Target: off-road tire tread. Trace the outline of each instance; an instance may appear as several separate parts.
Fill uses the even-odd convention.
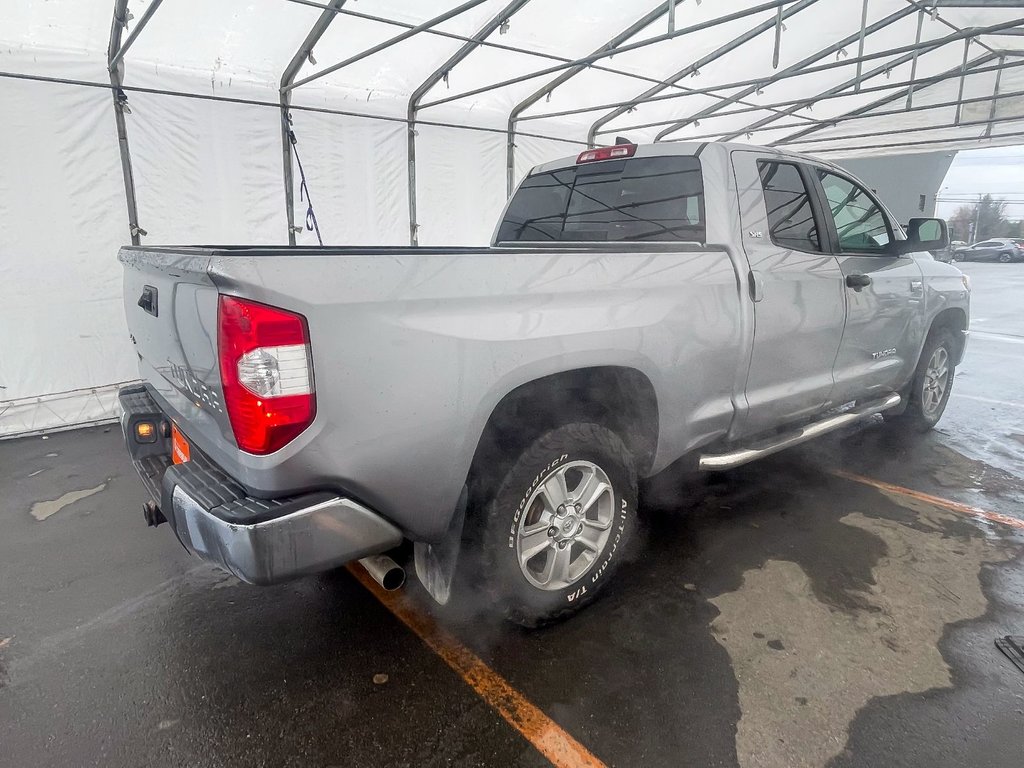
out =
[[[534,628],[556,622],[588,605],[611,579],[613,574],[625,558],[620,556],[608,565],[604,578],[599,587],[590,591],[584,598],[541,616],[528,614],[518,608],[494,581],[494,576],[499,572],[497,558],[506,546],[508,522],[508,509],[502,502],[504,497],[512,491],[513,478],[527,467],[543,467],[553,454],[569,453],[581,446],[598,446],[616,461],[627,476],[628,488],[617,490],[620,495],[627,495],[635,519],[637,494],[637,475],[634,458],[618,435],[605,427],[591,423],[571,423],[546,432],[531,444],[515,461],[498,483],[480,518],[479,576],[483,590],[508,620],[525,627]],[[622,546],[627,552],[631,541],[629,536]]]
[[[884,415],[887,422],[899,427],[909,429],[922,434],[928,432],[936,426],[942,415],[934,422],[927,421],[920,409],[919,394],[919,379],[923,376],[935,348],[944,341],[949,355],[950,370],[946,398],[947,403],[950,396],[955,374],[955,367],[953,363],[956,348],[955,339],[949,328],[942,326],[931,330],[925,342],[908,391],[909,400],[906,408],[902,413],[894,415]]]

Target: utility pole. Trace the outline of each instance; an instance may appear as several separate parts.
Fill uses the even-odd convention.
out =
[[[972,237],[970,242],[975,243],[980,241],[979,233],[982,196],[979,195],[978,201],[976,205],[975,220],[974,220]]]

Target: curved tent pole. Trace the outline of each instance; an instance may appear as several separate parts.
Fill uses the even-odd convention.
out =
[[[140,245],[140,236],[147,233],[139,226],[137,202],[125,117],[127,110],[127,97],[122,89],[123,79],[121,72],[121,63],[125,54],[157,10],[163,0],[153,0],[137,24],[123,44],[122,37],[128,21],[128,0],[116,0],[108,43],[107,56],[107,63],[112,95],[116,130],[120,155],[131,241],[133,245]]]
[[[770,10],[776,11],[776,23],[785,6],[797,0],[775,0],[748,8],[684,28],[676,28],[674,16],[678,0],[670,0],[656,8],[629,28],[589,55],[558,67],[553,67],[538,73],[532,73],[457,96],[450,99],[460,98],[497,87],[501,87],[545,74],[561,70],[566,70],[553,80],[547,83],[513,109],[508,120],[506,147],[507,195],[511,196],[515,175],[515,146],[516,124],[523,112],[554,89],[589,67],[596,69],[626,75],[630,74],[595,65],[598,60],[697,32]],[[669,33],[626,44],[627,40],[666,13],[670,14]],[[651,78],[640,78],[660,86],[664,82]]]
[[[730,97],[730,101],[741,99],[778,80],[800,75],[802,70],[818,61],[841,50],[859,39],[860,31],[806,58],[768,78],[758,85],[753,85]],[[857,61],[879,58],[888,53],[897,53],[912,52],[916,50],[932,50],[957,40],[968,39],[988,31],[995,31],[1019,25],[1020,19],[987,27],[963,30],[950,35],[925,42],[858,57]],[[657,134],[655,140],[659,141],[669,134],[695,121],[713,114],[724,106],[725,102],[705,109],[671,125]],[[895,12],[865,28],[864,33],[868,36],[918,10],[917,5],[908,5],[906,9]],[[975,0],[948,0],[943,7],[974,7],[967,5]],[[1022,5],[1020,0],[1012,0],[1012,4],[1003,2],[1002,7],[1013,7]]]
[[[746,126],[738,131],[722,137],[722,141],[728,141],[772,123],[787,115],[793,114],[800,109],[813,104],[823,98],[828,98],[841,93],[852,86],[859,93],[864,82],[885,73],[909,61],[911,65],[910,81],[915,80],[917,61],[922,49],[917,47],[912,51],[891,62],[887,62],[862,75],[864,34],[861,35],[856,76],[817,95],[793,105],[777,115],[771,115]],[[925,10],[919,10],[915,46],[921,46],[922,28]],[[914,87],[912,84],[907,91],[907,106],[910,107]],[[945,21],[947,26],[958,32],[964,31]],[[914,0],[906,0],[916,8],[922,7]],[[862,31],[866,28],[865,19],[862,17]]]
[[[975,28],[956,34],[919,44],[902,46],[892,49],[865,54],[864,61],[873,60],[913,51],[932,50],[972,35],[996,35],[1004,33],[1013,27],[1024,23],[1024,19],[1016,19],[989,27]],[[850,94],[830,94],[824,92],[811,98],[802,98],[797,101],[779,102],[750,107],[734,109],[717,113],[716,117],[753,111],[770,110],[788,114],[784,111],[798,104],[806,106],[809,102],[843,97]],[[711,88],[691,89],[690,94],[710,94],[716,90],[765,85],[769,81],[753,79],[718,85]],[[853,64],[852,60],[848,62],[832,62],[773,78],[772,83],[785,79]],[[602,130],[597,133],[620,132],[673,124],[679,121],[677,117],[663,120],[617,127],[609,130]],[[886,86],[862,87],[861,93],[890,90],[897,87],[908,86],[917,87],[929,79],[922,78]],[[593,111],[599,107],[555,112],[521,118],[527,120]],[[669,94],[650,98],[649,103],[678,98],[687,94]],[[998,65],[978,70],[975,74],[998,71]],[[627,102],[616,102],[600,106],[601,109],[619,106]],[[995,56],[1012,55],[1004,51],[995,51]],[[685,139],[665,139],[669,141],[690,140],[696,136]],[[1014,64],[1007,64],[1004,68],[1011,68]],[[737,101],[740,105],[746,102]]]
[[[144,29],[160,6],[164,0],[151,0],[150,4],[124,42],[119,47],[114,55],[110,56],[108,51],[108,69],[112,69],[116,67]],[[126,28],[126,20],[122,28]]]
[[[807,149],[808,145],[826,143],[830,145],[822,150],[830,152],[841,151],[845,148],[833,146],[837,142],[875,138],[924,132],[935,132],[960,128],[986,128],[984,137],[991,135],[991,130],[996,123],[1011,123],[1020,122],[1020,117],[1012,116],[1001,118],[988,118],[965,121],[958,123],[938,123],[931,125],[909,127],[893,127],[883,130],[824,137],[801,139],[798,143],[801,152],[817,152],[818,150]],[[1019,98],[1024,95],[1024,90],[1010,93],[1006,98]],[[964,137],[952,137],[952,139],[969,138],[980,140],[984,136],[968,136]],[[946,108],[956,106],[956,101],[942,105]],[[991,97],[981,97],[980,101],[989,101]],[[844,147],[848,150],[858,147]]]
[[[771,130],[778,131],[787,130],[794,131],[812,127],[823,130],[836,127],[844,123],[881,117],[903,116],[908,113],[923,112],[955,107],[959,104],[965,105],[987,103],[1004,99],[1018,99],[1024,96],[1024,91],[1010,91],[996,96],[988,95],[966,98],[961,101],[955,100],[916,105],[908,109],[904,107],[862,114],[847,113],[821,120],[818,125],[810,126],[804,123],[775,126]],[[712,132],[705,134],[676,139],[667,139],[665,143],[708,141],[721,141],[720,133]],[[802,147],[806,144],[827,142],[850,138],[845,135],[840,137],[825,137],[802,139],[798,142]],[[910,132],[918,129],[912,128],[898,128],[891,131],[874,132],[870,135],[879,135],[890,132]],[[998,68],[980,68],[969,73],[974,75],[988,71],[998,71]],[[935,83],[924,83],[926,87]],[[1011,119],[1021,120],[1019,116]],[[987,121],[983,120],[978,124],[983,124]],[[939,127],[957,127],[944,125]],[[920,80],[914,86],[920,85]]]
[[[283,72],[280,83],[280,108],[283,161],[283,172],[289,245],[296,246],[296,231],[294,209],[294,172],[292,163],[291,132],[289,118],[291,99],[290,88],[303,63],[311,56],[313,49],[347,0],[331,0],[314,24]]]
[[[812,101],[816,104],[820,102],[848,97],[850,93],[834,93],[823,92],[811,98],[807,98],[797,102],[791,100],[741,107],[724,111],[716,114],[716,118],[769,110],[785,111],[797,104],[805,105]],[[870,86],[862,86],[860,93],[888,92],[896,89],[912,86],[916,88],[923,82],[927,84],[926,77]],[[647,128],[664,126],[675,122],[677,118],[672,118],[599,131],[598,135],[606,133],[619,133]],[[1001,69],[1013,69],[1024,65],[1024,60],[1013,63],[975,68],[971,74],[975,75],[990,72],[996,73]],[[691,141],[702,139],[719,139],[723,135],[719,131],[666,140],[670,142]],[[775,126],[771,129],[793,129],[806,127],[814,123],[828,123],[830,119],[823,119],[810,122],[808,118],[798,117],[801,123]],[[912,106],[905,109],[912,111],[917,108]],[[965,99],[965,104],[971,100]]]
[[[423,104],[423,109],[466,98],[551,74],[582,64],[586,64],[599,71],[603,71],[656,83],[663,82],[658,79],[596,64],[597,61],[682,36],[693,34],[739,19],[748,17],[779,6],[796,2],[799,0],[772,0],[757,6],[753,6],[668,33],[627,44],[615,49],[606,50],[577,59],[565,59],[559,64],[543,69],[525,73],[509,79],[493,82],[477,88]]]
[[[997,103],[1000,97],[1000,89],[1002,72],[1005,65],[1005,57],[1000,55],[999,59],[1000,67],[997,71],[993,90],[988,123],[985,133],[986,137],[991,135],[993,124],[996,120],[997,110]]]
[[[770,0],[757,6],[753,6],[685,28],[625,45],[618,49],[606,50],[582,59],[572,59],[546,52],[504,44],[488,39],[477,42],[478,47],[506,51],[558,62],[553,67],[519,76],[511,81],[499,81],[477,89],[433,102],[419,105],[418,109],[424,109],[487,91],[498,89],[508,85],[536,78],[586,62],[591,69],[655,84],[660,83],[660,79],[600,64],[597,60],[684,35],[691,34],[768,10],[773,10],[798,0]],[[355,11],[349,8],[340,9],[336,14],[399,27],[424,35],[441,37],[466,43],[474,42],[474,38],[440,29],[416,25],[391,18]],[[323,3],[312,0],[284,0],[295,4],[322,9],[326,7]],[[381,48],[377,47],[357,54],[357,59],[366,57]],[[397,42],[397,38],[382,44],[386,47]],[[684,0],[675,0],[676,6]],[[718,98],[726,98],[713,93]]]
[[[427,92],[443,79],[447,78],[449,72],[482,44],[484,40],[505,23],[530,0],[512,0],[484,25],[437,69],[432,73],[412,92],[407,106],[408,198],[410,237],[410,244],[414,246],[418,245],[418,228],[417,214],[415,121],[420,101]]]
[[[914,13],[916,9],[911,6],[907,6],[862,29],[828,46],[819,50],[765,79],[763,84],[748,86],[729,99],[736,100],[750,95],[777,80],[785,79],[801,72],[804,68],[833,54],[839,54],[847,46],[857,42],[862,34],[866,37]],[[710,116],[725,106],[727,101],[701,110],[665,128],[655,136],[655,141],[660,141],[670,134],[702,118]],[[858,63],[863,58],[858,57]]]
[[[783,110],[782,114],[771,115],[749,124],[738,130],[722,136],[721,141],[730,141],[743,135],[751,133],[780,119],[785,116],[793,115],[801,109],[814,105],[820,100],[841,94],[851,88],[857,89],[850,94],[859,92],[864,82],[886,73],[896,67],[909,62],[913,64],[918,56],[920,51],[916,49],[910,53],[876,67],[866,73],[860,72],[854,77],[806,99],[802,100]]]
[[[924,18],[928,16],[934,21],[938,22],[957,32],[963,31],[960,27],[937,14],[931,16],[932,10],[937,10],[937,3],[933,8],[929,8],[919,0],[905,0],[919,9],[919,17],[915,43],[920,43],[922,35]],[[999,52],[980,39],[973,41],[992,54]],[[907,94],[907,108],[912,107],[913,89]],[[917,60],[912,62],[911,80],[915,79]],[[997,72],[997,80],[1002,73]]]
[[[641,94],[629,104],[623,104],[595,121],[588,130],[588,146],[594,146],[597,131],[604,125],[623,114],[631,111],[633,107],[660,93],[686,77],[699,72],[701,68],[749,42],[761,34],[776,27],[781,21],[815,4],[819,0],[802,0],[783,10],[779,16],[770,18],[672,75],[662,84],[654,86]],[[729,103],[726,99],[721,105]]]
[[[409,29],[404,32],[356,54],[342,61],[327,67],[300,80],[292,83],[281,89],[289,91],[314,81],[377,53],[429,29],[481,4],[488,0],[467,0],[462,4]]]
[[[972,68],[984,64],[998,57],[994,54],[985,54],[963,65],[958,65],[934,76],[923,79],[914,88],[926,88],[949,79],[961,76],[965,71],[969,73]],[[864,115],[877,108],[899,100],[905,99],[911,88],[907,88],[896,93],[876,100],[868,104],[835,117],[834,121],[841,121],[860,115]],[[831,126],[830,121],[823,121],[821,124],[809,127],[783,137],[771,143],[773,146],[794,143],[808,135]],[[960,103],[959,98],[956,103]]]
[[[520,114],[534,104],[541,98],[587,68],[588,63],[579,63],[570,67],[517,104],[510,113],[507,126],[506,155],[507,181],[507,197],[512,195],[515,173],[515,141],[516,123]],[[671,13],[670,32],[674,32],[674,13],[676,0],[669,0],[659,5],[593,52],[592,57],[617,48],[622,44],[667,13]]]
[[[908,113],[921,112],[970,104],[989,103],[994,99],[1017,98],[1024,95],[1024,91],[1011,91],[1012,96],[1001,94],[994,96],[990,94],[982,96],[916,105],[910,108],[904,107],[861,114],[849,112],[820,120],[817,124],[809,125],[805,122],[773,126],[772,131],[794,131],[812,128],[823,130],[834,127],[841,123],[859,120],[868,120],[872,118],[902,116]],[[721,141],[721,132],[709,132],[709,133],[665,140],[667,142]],[[970,76],[999,71],[999,67],[980,67],[968,73]],[[935,85],[935,81],[919,80],[914,82],[915,87]],[[1006,69],[1024,66],[1024,61],[1014,65],[1007,65]],[[904,82],[889,90],[895,92],[896,88],[906,87],[908,83]],[[810,139],[817,144],[824,139]],[[956,76],[960,75],[958,68]],[[904,96],[906,91],[901,91]]]
[[[816,150],[816,154],[848,153],[852,151],[873,150],[898,150],[903,148],[939,145],[936,149],[954,149],[958,151],[962,149],[978,149],[993,146],[989,142],[993,140],[1015,139],[1024,138],[1024,131],[1017,130],[1005,133],[996,133],[986,136],[947,137],[943,138],[868,144],[851,147],[828,148]],[[974,146],[960,147],[952,145],[970,141]],[[1013,144],[1022,144],[1018,141]]]

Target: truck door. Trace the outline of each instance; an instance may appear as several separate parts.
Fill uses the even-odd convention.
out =
[[[834,170],[814,168],[821,198],[826,208],[830,237],[844,278],[847,308],[847,321],[835,367],[835,388],[831,398],[836,405],[859,399],[867,399],[900,389],[912,374],[923,339],[923,276],[918,262],[909,255],[893,256],[886,248],[896,235],[893,224],[882,207],[862,185]]]
[[[745,391],[745,413],[741,400],[738,417],[730,437],[737,438],[757,434],[787,422],[813,416],[827,407],[834,386],[832,371],[843,333],[845,310],[843,276],[835,256],[830,253],[820,210],[813,205],[814,182],[809,168],[764,152],[736,151],[731,154],[739,202],[743,247],[749,264],[748,285],[754,308],[754,335]]]

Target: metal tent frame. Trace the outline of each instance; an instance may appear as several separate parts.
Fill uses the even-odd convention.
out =
[[[535,136],[595,147],[599,135],[660,127],[654,141],[732,140],[765,130],[794,129],[769,145],[821,145],[820,152],[900,148],[1024,138],[1024,128],[999,133],[992,129],[1002,123],[1024,123],[1024,117],[1000,118],[996,106],[1001,100],[1024,97],[1024,91],[1000,91],[1003,72],[1024,65],[1023,51],[1000,49],[984,39],[1024,37],[1024,18],[963,30],[940,16],[942,9],[1024,9],[1024,0],[905,0],[907,6],[869,24],[869,0],[862,0],[859,29],[779,70],[785,21],[825,0],[771,0],[690,26],[678,27],[679,9],[686,0],[664,0],[589,54],[575,59],[497,42],[492,36],[501,34],[531,0],[510,0],[471,35],[460,35],[437,27],[487,0],[467,0],[418,25],[353,10],[342,0],[281,0],[322,11],[281,74],[278,107],[281,121],[282,165],[289,244],[295,245],[294,180],[290,111],[297,109],[403,122],[407,132],[409,243],[418,245],[416,170],[417,125],[438,125],[475,130],[498,130],[422,119],[422,111],[541,78],[541,85],[511,107],[505,132],[507,192],[511,194],[515,180],[516,136]],[[409,94],[405,118],[292,105],[292,95],[300,88],[421,34],[457,41],[461,44]],[[131,240],[136,245],[145,232],[139,224],[126,115],[130,110],[126,93],[135,90],[124,85],[124,56],[156,15],[162,0],[152,0],[127,36],[130,0],[114,0],[107,60]],[[658,78],[603,63],[615,56],[767,13],[773,14],[702,57],[687,63],[669,77]],[[575,108],[525,114],[541,100],[589,69],[647,83],[648,87],[633,98]],[[400,33],[304,77],[298,75],[331,24],[339,17],[351,17],[402,28]],[[539,69],[426,101],[432,90],[481,48],[501,50],[549,62]],[[679,83],[768,33],[774,37],[770,74],[696,89]],[[813,135],[849,122],[896,114],[956,107],[953,124],[825,136]],[[670,119],[608,128],[604,127],[645,104],[683,99],[698,95],[711,96],[717,103]],[[851,68],[855,73],[812,95],[788,100],[760,102],[756,98],[777,83],[810,74]],[[585,140],[520,131],[521,122],[589,114],[600,113],[591,123]],[[916,39],[904,45],[866,52],[871,36],[916,13]],[[957,43],[963,45],[962,64],[930,77],[917,77],[919,57]],[[766,112],[750,123],[727,131],[672,139],[672,135],[705,119]],[[874,91],[883,95],[862,107],[821,119],[800,113],[821,102]],[[981,135],[849,145],[850,141],[957,128],[980,128]],[[930,104],[913,104],[916,92],[959,77],[958,98]],[[991,96],[963,98],[968,77],[996,72]],[[988,119],[962,120],[963,105],[990,101]],[[923,28],[929,16],[951,29],[950,34],[923,41]],[[872,83],[908,63],[911,68],[909,79],[899,82]],[[265,102],[188,94],[176,95],[256,104]],[[663,20],[666,32],[640,36]],[[977,45],[986,52],[971,59],[971,45]],[[906,101],[902,110],[885,109],[889,104]],[[834,54],[837,60],[821,63]]]

